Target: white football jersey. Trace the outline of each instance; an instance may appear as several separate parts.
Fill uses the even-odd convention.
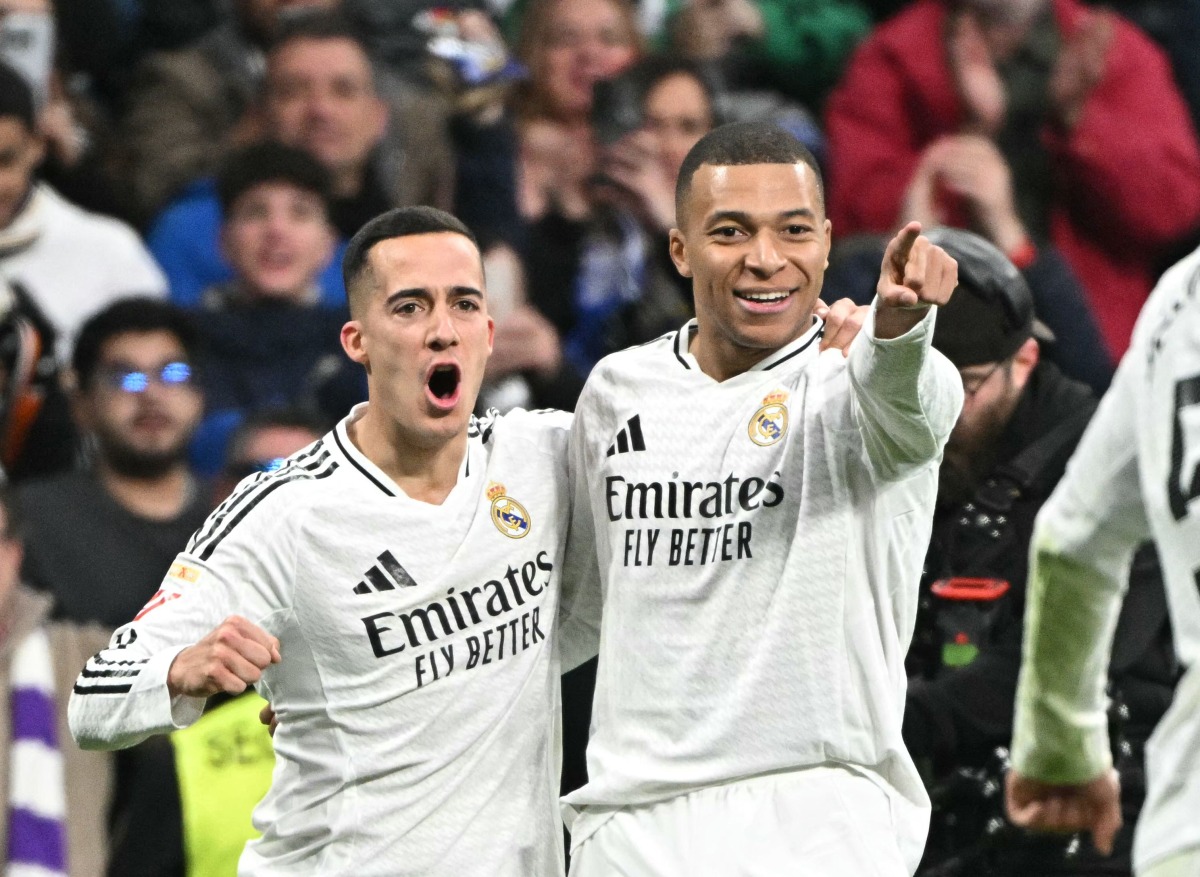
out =
[[[567,460],[568,414],[522,411],[474,422],[457,484],[441,506],[411,500],[352,444],[346,426],[366,410],[359,405],[341,425],[275,472],[246,479],[193,537],[137,620],[115,632],[110,648],[88,661],[69,703],[71,731],[84,746],[115,747],[189,724],[200,715],[203,700],[169,697],[165,679],[173,657],[233,614],[240,614],[280,638],[282,662],[267,669],[258,688],[279,716],[273,784],[253,818],[263,837],[248,844],[239,868],[243,875],[475,875],[521,877],[562,874],[562,832],[559,817],[559,662],[554,640],[569,495]]]
[[[914,867],[924,846],[929,800],[900,736],[906,686],[904,658],[912,632],[922,563],[929,537],[941,452],[962,404],[961,379],[946,358],[930,348],[933,313],[903,337],[885,342],[873,338],[873,310],[846,360],[840,351],[818,352],[821,323],[748,371],[719,383],[702,372],[688,348],[696,325],[607,358],[593,371],[578,405],[571,441],[572,467],[588,476],[577,480],[576,514],[589,513],[597,533],[603,609],[598,673],[587,759],[589,783],[564,799],[574,847],[592,833],[615,807],[651,802],[731,780],[826,763],[839,763],[871,776],[894,800],[901,848]]]
[[[1143,308],[1129,350],[1055,492],[1039,514],[1032,548],[1029,611],[1013,748],[1016,766],[1025,774],[1054,782],[1079,782],[1097,775],[1111,763],[1107,733],[1105,670],[1131,558],[1138,544],[1152,537],[1158,546],[1177,653],[1188,670],[1176,689],[1174,701],[1148,743],[1146,757],[1148,795],[1135,833],[1135,870],[1200,843],[1200,680],[1195,667],[1200,654],[1200,475],[1200,254],[1198,250],[1166,273]]]

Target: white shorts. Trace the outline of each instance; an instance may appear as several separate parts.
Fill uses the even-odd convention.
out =
[[[768,775],[699,790],[662,801],[618,810],[573,851],[569,877],[783,877],[788,874],[809,877],[902,877],[911,873],[900,855],[887,794],[870,780],[847,769],[824,766]]]

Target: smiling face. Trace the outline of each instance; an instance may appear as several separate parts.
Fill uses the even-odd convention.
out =
[[[822,286],[831,240],[831,226],[825,215],[814,171],[804,163],[718,166],[702,165],[693,174],[690,191],[678,218],[680,227],[670,232],[670,253],[680,273],[692,279],[699,332],[692,350],[704,371],[720,381],[739,373],[803,334],[812,324],[812,313]]]
[[[356,282],[363,285],[356,295],[355,317],[342,329],[342,345],[351,359],[366,367],[370,402],[413,447],[432,449],[464,434],[483,379],[485,364],[492,348],[493,322],[487,313],[480,253],[468,238],[456,233],[442,232],[386,239],[374,245],[368,253],[366,268]]]

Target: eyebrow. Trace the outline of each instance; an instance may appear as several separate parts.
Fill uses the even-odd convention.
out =
[[[385,306],[390,307],[398,301],[409,298],[421,299],[427,301],[432,299],[432,293],[428,288],[417,287],[398,290],[390,294],[385,301]],[[449,288],[449,296],[453,298],[460,298],[467,297],[483,300],[483,292],[476,288],[468,286],[454,286]]]
[[[713,214],[706,220],[706,226],[721,221],[732,221],[745,225],[753,224],[751,215],[743,211],[729,210],[723,210]],[[808,208],[799,208],[785,211],[777,215],[777,219],[788,219],[800,217],[815,221],[817,217],[814,211]]]

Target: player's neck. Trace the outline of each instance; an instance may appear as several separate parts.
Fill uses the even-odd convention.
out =
[[[722,339],[715,340],[710,336],[697,332],[691,341],[689,350],[695,358],[702,372],[717,382],[722,382],[747,371],[775,351],[743,347],[726,342]]]
[[[416,441],[398,423],[372,418],[370,409],[358,422],[349,423],[348,436],[361,452],[377,466],[411,499],[435,505],[441,505],[456,485],[467,444],[467,435],[465,430],[444,441],[428,443]]]

